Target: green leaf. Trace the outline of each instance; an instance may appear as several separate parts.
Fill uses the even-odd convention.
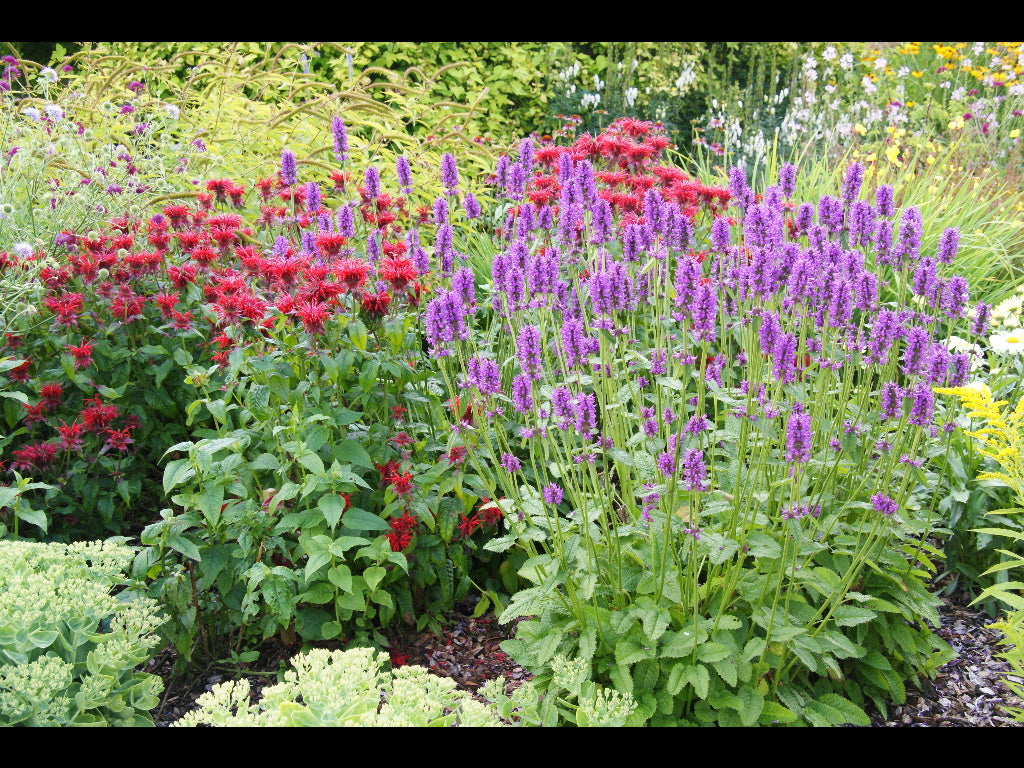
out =
[[[198,548],[192,541],[180,535],[170,535],[166,540],[167,545],[174,550],[191,559],[197,561],[201,561],[201,556]]]
[[[878,616],[876,612],[862,607],[847,605],[841,605],[833,612],[833,618],[837,625],[844,627],[854,626],[869,622]]]
[[[334,457],[337,461],[372,469],[374,467],[374,463],[361,444],[355,440],[351,439],[347,439],[334,446]]]
[[[48,522],[45,513],[39,510],[36,510],[22,506],[15,507],[18,518],[38,527],[45,533],[47,532]]]
[[[353,579],[350,568],[346,565],[340,564],[331,568],[328,572],[328,578],[330,582],[346,593],[351,593],[353,588]]]
[[[336,527],[340,520],[345,510],[345,502],[343,498],[332,493],[322,496],[317,505],[323,513],[325,520],[332,529]]]
[[[722,643],[708,642],[700,645],[697,652],[697,656],[700,661],[709,663],[723,660],[729,657],[732,653],[732,649]]]
[[[386,531],[390,530],[390,525],[379,516],[359,508],[351,508],[344,515],[342,521],[345,526],[354,530],[367,531]]]
[[[164,469],[163,479],[164,493],[169,494],[171,490],[195,475],[195,471],[188,459],[180,459],[169,462]]]
[[[386,571],[383,567],[377,566],[373,566],[366,569],[362,574],[371,592],[374,592],[386,576]]]

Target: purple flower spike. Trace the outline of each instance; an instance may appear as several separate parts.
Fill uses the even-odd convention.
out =
[[[787,422],[787,451],[785,457],[786,461],[793,463],[805,463],[809,460],[812,442],[811,418],[809,413],[805,412],[800,404],[796,405]]]
[[[343,119],[335,115],[331,122],[331,128],[335,152],[335,155],[339,163],[344,164],[348,158],[348,143],[346,127]]]
[[[281,172],[282,182],[288,186],[294,186],[297,182],[297,170],[295,154],[288,150],[283,150],[281,158]]]
[[[399,156],[396,160],[396,172],[402,193],[408,196],[412,191],[412,179],[410,163],[405,156]]]
[[[561,503],[563,496],[563,490],[556,484],[552,483],[543,488],[543,496],[546,503],[555,506]]]
[[[456,159],[451,153],[445,153],[442,157],[441,167],[442,177],[442,183],[445,188],[446,195],[450,196],[455,194],[457,189],[459,179],[458,174]]]
[[[891,517],[898,510],[898,505],[896,501],[883,493],[879,493],[872,496],[871,501],[874,509],[887,517]]]

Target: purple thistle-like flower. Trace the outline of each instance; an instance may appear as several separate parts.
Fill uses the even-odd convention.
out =
[[[939,282],[935,260],[926,257],[921,259],[914,272],[912,283],[913,294],[923,298],[931,304],[936,298]]]
[[[841,201],[829,195],[824,195],[819,199],[818,208],[818,220],[819,224],[825,227],[829,234],[834,235],[840,232],[843,226],[843,207]]]
[[[436,356],[444,356],[450,352],[448,345],[457,339],[464,340],[468,337],[464,305],[461,297],[453,291],[442,291],[428,304],[425,314],[425,329],[428,342]]]
[[[795,380],[795,371],[794,364],[797,354],[799,341],[796,335],[791,333],[782,333],[777,338],[775,347],[771,351],[773,363],[773,376],[784,383],[790,383]]]
[[[452,291],[461,298],[462,302],[468,307],[475,307],[475,276],[473,270],[469,267],[460,267],[453,276],[451,283]]]
[[[282,182],[288,186],[294,186],[297,182],[297,167],[295,155],[289,150],[283,150],[281,158],[281,174]]]
[[[396,172],[402,194],[409,195],[412,191],[412,177],[410,164],[408,158],[403,155],[396,158]]]
[[[939,262],[946,264],[952,263],[958,251],[960,235],[956,228],[946,228],[940,237],[938,248],[937,258]]]
[[[331,122],[331,128],[334,147],[336,157],[339,163],[344,164],[348,158],[348,143],[346,126],[342,118],[334,116]]]
[[[969,298],[969,285],[966,279],[959,275],[953,275],[944,286],[941,295],[941,306],[943,314],[952,319],[960,318],[964,314]]]
[[[741,166],[731,167],[728,173],[729,187],[733,200],[739,207],[744,208],[752,202],[754,195],[748,184],[745,171]]]
[[[513,455],[509,453],[503,453],[500,465],[510,473],[518,472],[521,468],[521,461]]]
[[[351,205],[345,204],[340,207],[336,215],[339,234],[347,238],[353,238],[355,233],[354,214]]]
[[[951,361],[951,354],[945,344],[937,343],[932,345],[930,352],[926,375],[931,383],[938,386],[944,386],[949,374],[949,368]]]
[[[796,166],[790,163],[784,163],[779,170],[779,183],[781,191],[786,198],[792,198],[796,190],[796,184],[797,170]]]
[[[469,383],[474,386],[484,395],[496,394],[501,391],[500,369],[496,361],[481,357],[472,357],[467,364],[467,370]]]
[[[512,164],[509,168],[507,182],[505,186],[506,196],[511,200],[517,201],[523,199],[528,172],[520,162]]]
[[[902,264],[916,264],[920,256],[920,250],[922,230],[922,220],[920,212],[916,207],[910,207],[904,210],[900,225],[898,239],[895,249],[895,256],[900,259]]]
[[[702,491],[707,491],[711,487],[707,482],[707,471],[704,459],[703,449],[687,449],[684,453],[682,464],[683,472],[683,477],[682,481],[683,487],[689,490]]]
[[[798,231],[802,234],[806,234],[814,223],[815,215],[815,210],[812,204],[805,202],[798,206],[796,214],[795,221]]]
[[[468,219],[476,219],[480,217],[482,212],[479,202],[473,194],[467,192],[463,201],[464,210]]]
[[[920,374],[926,369],[931,342],[931,334],[924,328],[917,325],[909,329],[906,339],[906,346],[904,351],[902,371],[909,376]]]
[[[897,420],[902,416],[903,408],[903,403],[905,392],[896,382],[890,382],[883,384],[880,397],[880,411],[881,415],[884,420]]]
[[[863,248],[868,248],[874,242],[877,225],[874,208],[867,201],[855,201],[851,207],[849,223],[850,231],[850,241],[852,245],[858,245]]]
[[[444,186],[446,195],[450,196],[456,193],[459,180],[456,158],[453,154],[449,153],[442,154],[441,165],[442,185]]]
[[[554,418],[560,429],[567,429],[571,420],[575,417],[572,393],[566,386],[559,386],[554,389],[551,396],[552,406],[552,418]]]
[[[986,335],[989,330],[989,320],[991,309],[991,305],[980,301],[975,308],[975,317],[971,331],[973,335],[978,336]]]
[[[379,172],[375,166],[371,166],[366,169],[364,175],[365,189],[367,197],[374,201],[380,196],[380,179]]]
[[[530,377],[525,374],[520,374],[514,378],[512,386],[512,397],[514,410],[519,413],[528,413],[532,412],[534,408],[534,404],[532,396],[532,382]]]
[[[875,250],[877,263],[881,265],[886,265],[894,268],[899,265],[899,261],[893,250],[893,225],[891,221],[884,219],[878,222],[875,238]]]
[[[896,501],[890,497],[881,493],[877,493],[870,498],[874,509],[887,517],[891,517],[898,509],[898,505]]]
[[[889,185],[879,186],[876,192],[876,204],[877,214],[882,217],[891,218],[895,213],[893,188]]]
[[[546,503],[555,506],[561,503],[563,496],[563,490],[556,484],[552,483],[544,487],[543,492],[543,497]]]
[[[705,416],[701,414],[696,414],[689,419],[684,431],[687,433],[695,436],[704,431],[710,430],[712,426]]]
[[[950,378],[950,386],[955,387],[961,387],[965,385],[969,379],[971,363],[969,354],[965,352],[959,352],[953,354],[952,358],[953,372]]]
[[[849,165],[846,171],[842,188],[842,199],[849,203],[853,201],[858,197],[863,180],[864,171],[864,167],[859,163],[854,162]]]
[[[924,427],[929,425],[932,421],[934,413],[934,398],[930,384],[923,382],[919,382],[910,393],[912,403],[909,421],[912,424]]]
[[[305,187],[306,193],[305,204],[308,212],[314,214],[320,209],[322,201],[319,185],[315,182],[309,182]]]
[[[606,199],[598,197],[591,206],[591,228],[590,243],[597,245],[608,242],[611,237],[613,229],[613,217],[611,205]]]
[[[699,284],[695,291],[693,304],[691,306],[691,316],[696,337],[700,340],[712,341],[716,338],[717,332],[716,326],[718,318],[719,309],[717,292],[711,284]]]
[[[587,362],[589,354],[589,346],[586,341],[583,323],[579,318],[568,318],[563,321],[562,335],[562,348],[567,360],[567,365],[570,369]]]
[[[542,355],[541,334],[536,325],[526,325],[520,330],[516,344],[517,356],[521,370],[533,380],[539,380],[543,377],[542,370]]]
[[[575,398],[573,402],[574,416],[574,425],[579,434],[584,436],[588,436],[596,429],[597,421],[596,400],[594,394],[582,394]]]
[[[879,311],[871,328],[871,336],[868,346],[870,363],[884,364],[887,360],[890,348],[902,329],[899,314],[891,310],[884,309]]]
[[[730,225],[727,219],[723,217],[716,217],[711,228],[711,242],[712,248],[715,252],[724,254],[728,250],[731,239]]]
[[[787,420],[786,461],[793,463],[805,463],[809,460],[812,442],[811,418],[809,413],[805,412],[800,404],[797,404]]]

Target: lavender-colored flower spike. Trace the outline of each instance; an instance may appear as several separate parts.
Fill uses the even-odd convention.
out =
[[[887,517],[891,517],[898,509],[898,505],[896,501],[883,493],[879,493],[872,496],[871,501],[874,509]]]
[[[991,306],[983,302],[979,302],[975,308],[975,319],[973,323],[971,331],[974,336],[981,336],[987,334],[989,330],[989,319],[991,310]]]
[[[349,149],[346,126],[341,117],[335,116],[331,122],[331,128],[334,146],[335,155],[339,163],[343,164],[347,161]]]
[[[683,487],[689,490],[704,491],[708,490],[711,486],[706,482],[707,474],[703,451],[699,449],[687,449],[684,454],[682,463],[683,473]]]
[[[306,193],[305,204],[308,212],[314,214],[320,209],[322,200],[319,185],[315,182],[309,182],[305,187]]]
[[[480,217],[482,212],[481,207],[475,196],[467,192],[464,198],[463,203],[464,210],[468,219],[475,219]]]
[[[882,385],[880,400],[880,411],[881,415],[884,420],[895,420],[901,418],[903,407],[904,391],[897,383],[889,381]]]
[[[338,230],[340,234],[347,238],[352,238],[355,232],[354,223],[354,216],[353,211],[350,205],[347,204],[340,207],[336,215],[336,219],[338,226]]]
[[[283,150],[281,158],[281,174],[282,182],[288,186],[294,186],[297,182],[297,168],[295,155],[289,150]]]
[[[396,172],[402,193],[408,196],[412,191],[412,179],[410,163],[404,155],[396,158]]]
[[[512,386],[512,397],[514,410],[519,413],[531,413],[534,408],[534,404],[532,396],[532,382],[530,376],[521,373],[514,378]]]
[[[879,216],[889,218],[895,214],[894,198],[892,186],[884,185],[878,188],[876,192],[876,208]]]
[[[369,166],[364,173],[365,189],[368,198],[375,200],[380,196],[380,179],[379,172],[375,166]]]
[[[445,188],[446,195],[450,196],[456,194],[459,179],[456,159],[454,155],[450,153],[445,153],[442,157],[441,167],[442,177],[442,183]]]
[[[863,180],[864,168],[862,164],[854,162],[847,169],[844,179],[842,191],[842,199],[849,203],[853,201],[858,197]]]
[[[795,165],[788,163],[784,163],[779,170],[779,181],[782,192],[786,198],[790,198],[795,194],[796,184],[797,169]]]
[[[812,440],[811,419],[810,414],[805,412],[801,404],[796,404],[787,422],[787,451],[785,457],[786,461],[793,463],[806,463],[810,458]]]
[[[719,253],[725,253],[729,246],[731,237],[730,228],[728,220],[722,217],[716,217],[711,228],[711,242],[713,250]]]
[[[939,241],[937,258],[939,262],[946,264],[952,263],[957,253],[959,244],[960,235],[956,228],[946,228],[943,232]]]
[[[543,490],[543,497],[545,502],[553,506],[560,504],[563,498],[563,490],[556,484],[553,483],[546,486]]]
[[[930,425],[932,421],[934,412],[934,398],[930,384],[925,382],[919,382],[911,392],[912,406],[909,421],[912,424],[924,427]]]

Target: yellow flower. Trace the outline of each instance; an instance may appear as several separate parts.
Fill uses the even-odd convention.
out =
[[[924,73],[920,71],[912,71],[911,73],[913,77],[917,78],[921,78],[922,77]]]
[[[864,135],[867,131],[866,127],[859,123],[853,127],[854,132],[860,135]]]
[[[1010,138],[1016,138],[1020,136],[1020,129],[1015,129],[1011,131],[1008,134]]]
[[[886,148],[885,152],[885,156],[888,161],[898,167],[902,167],[902,163],[899,158],[899,148],[894,146]]]

